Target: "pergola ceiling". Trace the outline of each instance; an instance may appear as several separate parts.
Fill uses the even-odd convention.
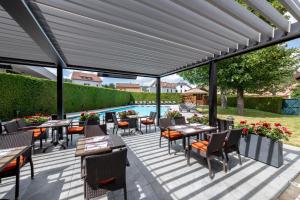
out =
[[[143,75],[157,77],[174,73],[205,64],[212,60],[217,60],[262,47],[299,37],[299,23],[292,24],[265,0],[243,0],[250,6],[271,22],[273,27],[249,11],[234,0],[91,0],[35,0],[24,2],[25,6],[46,34],[49,41],[68,68],[124,73],[136,75]],[[42,45],[34,38],[35,42],[31,39],[32,33],[23,30],[20,26],[22,19],[18,19],[18,24],[1,7],[0,14],[0,56],[4,58],[20,59],[50,63],[54,61],[47,56]],[[296,0],[279,0],[292,15],[296,19],[300,19],[300,3]],[[11,15],[15,14],[5,5],[3,6]]]

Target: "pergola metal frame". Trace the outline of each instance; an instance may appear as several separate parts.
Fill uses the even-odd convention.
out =
[[[191,32],[198,30],[201,37],[197,37],[191,33],[187,36],[200,43],[194,43],[173,35],[169,36],[175,41],[181,41],[185,44],[190,44],[192,49],[194,48],[202,58],[195,62],[189,63],[183,66],[173,68],[163,73],[157,74],[115,69],[111,69],[95,67],[90,65],[86,66],[76,65],[68,63],[64,52],[47,22],[48,15],[44,16],[38,4],[47,10],[49,6],[44,4],[44,0],[1,0],[0,4],[4,9],[22,28],[49,58],[53,62],[48,62],[36,60],[5,57],[0,57],[0,63],[14,63],[18,64],[57,68],[57,109],[58,117],[62,118],[64,113],[63,100],[63,69],[71,69],[98,72],[105,74],[152,77],[157,79],[157,105],[158,119],[160,116],[160,78],[166,76],[205,65],[209,64],[209,120],[211,125],[216,124],[217,106],[217,69],[216,62],[228,58],[300,37],[300,26],[299,22],[292,24],[287,20],[265,0],[244,0],[247,4],[267,18],[277,29],[273,28],[250,12],[246,12],[239,4],[232,0],[197,1],[193,0],[187,1],[170,2],[157,0],[149,1],[141,0],[140,4],[133,4],[137,8],[150,8],[160,16],[165,16],[166,19],[171,19],[171,14],[166,9],[169,5],[180,14],[180,9],[189,9],[191,18],[195,19],[193,12],[200,12],[202,16],[197,16],[202,23],[210,23],[209,18],[211,21],[211,27],[219,28],[217,29],[232,37],[222,37],[214,33],[208,28],[191,30]],[[296,0],[279,0],[282,5],[291,13],[294,18],[300,21],[300,3]],[[138,13],[134,13],[128,8],[124,2],[115,1],[111,3],[118,5],[113,9],[117,9],[129,15],[123,17],[138,16],[142,16]],[[122,60],[115,62],[111,61],[116,57],[112,55],[115,51],[111,50],[104,58],[108,60],[107,63],[116,65],[122,62]],[[166,35],[161,31],[150,28],[144,27],[146,30],[162,36],[162,42],[173,43],[165,39]],[[179,35],[182,35],[176,24],[167,25],[167,30],[177,30]],[[179,15],[175,16],[179,23],[188,27],[193,26],[182,20]],[[135,64],[147,63],[150,58],[146,54],[142,56],[145,60],[141,60]],[[153,64],[165,63],[162,58],[157,57],[157,61],[153,60]],[[224,23],[209,17],[214,14],[216,18],[223,17]],[[70,52],[80,53],[80,51],[73,49],[69,49]],[[124,63],[132,63],[125,56]],[[126,23],[130,25],[130,21],[123,20],[122,23]],[[113,25],[112,27],[122,32],[123,28],[119,29]],[[178,60],[173,56],[172,64]],[[156,22],[158,27],[163,25],[159,22]],[[151,39],[149,44],[151,44],[152,36],[145,35]],[[135,49],[133,55],[139,55]],[[142,26],[136,26],[140,31]],[[152,21],[145,17],[144,20]],[[229,25],[225,23],[236,23]],[[164,6],[159,7],[158,3]],[[109,5],[102,4],[105,6],[113,6]],[[231,30],[227,29],[230,25]],[[81,46],[87,48],[84,44]],[[179,50],[176,54],[180,54]]]

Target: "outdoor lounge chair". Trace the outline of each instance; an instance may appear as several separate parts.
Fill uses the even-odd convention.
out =
[[[210,134],[210,136],[209,141],[202,140],[198,140],[189,145],[188,150],[188,155],[187,164],[190,165],[190,157],[191,151],[193,151],[200,155],[200,156],[205,158],[207,161],[208,166],[209,170],[209,175],[212,179],[213,175],[211,167],[211,160],[215,157],[222,157],[223,165],[223,169],[226,173],[226,163],[223,152],[223,147],[228,131],[223,131],[225,132],[218,133],[214,133]]]
[[[155,129],[156,132],[156,128],[155,121],[157,113],[155,112],[150,112],[149,118],[148,116],[146,119],[141,119],[141,124],[145,125],[146,127],[146,134],[147,132],[147,128],[149,125],[149,132],[151,128],[151,125],[154,125]]]
[[[189,108],[183,103],[182,103],[180,104],[179,105],[179,110],[180,112],[187,111],[185,112],[190,112]]]
[[[109,191],[113,191],[121,189],[125,190],[124,191],[124,199],[127,200],[126,177],[127,152],[126,148],[120,150],[109,153],[98,155],[89,156],[85,158],[85,168],[83,178],[84,176],[84,195],[86,200],[101,196],[105,194]]]
[[[161,139],[162,137],[167,139],[168,141],[168,152],[170,155],[170,149],[172,141],[176,141],[177,140],[182,139],[182,134],[180,132],[176,131],[170,131],[168,127],[173,125],[170,118],[162,118],[159,120],[160,128],[160,132],[161,130],[160,136],[159,147],[161,147]]]
[[[32,147],[32,132],[30,131],[25,131],[27,132],[20,131],[22,132],[17,132],[4,134],[0,135],[0,149],[6,149],[24,146],[27,146]],[[12,176],[16,176],[16,185],[15,189],[17,195],[19,188],[19,184],[20,170],[18,172],[16,169],[17,163],[16,159],[12,161],[7,165],[7,166],[0,171],[0,184],[2,178],[10,177]],[[28,163],[30,163],[30,167],[31,179],[35,178],[34,177],[34,168],[32,158],[32,148],[30,148],[20,156],[20,169]]]
[[[240,155],[239,148],[239,144],[242,133],[242,129],[241,128],[237,129],[233,129],[229,131],[225,140],[225,144],[223,148],[225,155],[227,164],[229,159],[228,157],[228,153],[234,152],[234,151],[238,154],[239,160],[240,165],[242,165],[241,157]]]

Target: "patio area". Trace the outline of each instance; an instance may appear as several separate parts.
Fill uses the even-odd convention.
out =
[[[231,170],[226,173],[222,170],[222,164],[217,160],[213,160],[212,164],[215,175],[214,179],[209,179],[207,166],[203,159],[193,156],[191,160],[191,165],[187,167],[187,162],[183,153],[179,152],[175,154],[168,155],[167,146],[166,141],[163,141],[161,149],[158,145],[159,137],[159,132],[155,132],[142,135],[140,134],[122,137],[128,148],[128,159],[131,165],[126,168],[127,176],[127,183],[128,199],[198,199],[276,199],[287,187],[289,182],[293,180],[300,172],[300,149],[295,147],[284,145],[284,163],[282,167],[276,168],[248,158],[242,157],[242,165],[238,164],[237,156],[230,156],[229,165]],[[28,165],[21,169],[20,192],[20,199],[28,200],[77,199],[83,199],[83,183],[80,172],[80,158],[74,156],[75,150],[75,141],[67,150],[52,149],[49,153],[38,153],[33,156],[33,160],[35,168],[35,176],[34,180],[30,180],[30,169]],[[0,191],[0,199],[13,199],[14,193],[15,177],[2,180]],[[118,190],[100,198],[101,199],[123,199],[123,190]]]

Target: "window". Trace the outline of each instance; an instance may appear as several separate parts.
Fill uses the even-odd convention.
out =
[[[84,83],[85,86],[90,86],[90,84],[88,83]]]

